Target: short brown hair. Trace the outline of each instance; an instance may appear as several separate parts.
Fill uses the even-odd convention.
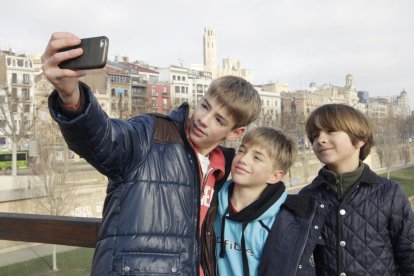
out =
[[[291,167],[295,160],[297,151],[296,146],[294,141],[282,133],[282,131],[269,127],[256,127],[246,133],[242,140],[242,144],[250,143],[261,147],[266,150],[277,167],[279,169],[285,172]]]
[[[365,143],[360,150],[359,159],[364,160],[369,154],[374,142],[373,137],[373,130],[367,118],[358,110],[348,105],[342,104],[327,104],[319,107],[310,114],[306,122],[306,133],[312,144],[316,133],[319,133],[320,128],[330,131],[345,131],[349,136],[354,147],[358,141],[364,141]]]
[[[261,100],[257,91],[251,83],[242,78],[234,76],[225,76],[216,79],[211,83],[205,95],[215,99],[220,105],[224,106],[236,122],[235,128],[246,126],[255,121],[261,113]]]

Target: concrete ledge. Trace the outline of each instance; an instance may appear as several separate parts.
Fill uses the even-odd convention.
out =
[[[0,202],[19,200],[39,197],[46,196],[46,190],[43,182],[40,176],[1,176],[0,179],[1,184],[0,187]]]

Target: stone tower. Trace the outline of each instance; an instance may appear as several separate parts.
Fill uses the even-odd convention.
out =
[[[210,72],[215,73],[216,69],[216,59],[217,55],[216,38],[215,30],[212,28],[206,27],[204,30],[203,43],[204,43],[203,47],[204,57],[204,68],[205,70]]]
[[[347,74],[346,77],[346,83],[345,87],[348,88],[352,88],[353,86],[353,76],[351,74]]]

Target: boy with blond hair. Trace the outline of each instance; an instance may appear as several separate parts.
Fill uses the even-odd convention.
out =
[[[403,191],[395,182],[382,178],[370,169],[363,161],[369,154],[373,143],[373,133],[371,125],[361,112],[350,106],[342,104],[328,104],[319,107],[311,113],[306,123],[306,132],[317,158],[325,165],[311,184],[302,190],[301,194],[311,195],[323,204],[328,212],[323,218],[324,222],[320,243],[313,252],[317,275],[398,275],[414,275],[414,214],[407,198]]]
[[[109,179],[101,226],[92,265],[91,275],[198,275],[200,261],[200,230],[214,193],[227,178],[234,150],[218,146],[223,140],[235,140],[243,134],[247,125],[257,119],[261,109],[261,102],[258,93],[249,82],[237,77],[227,76],[213,81],[204,97],[189,117],[189,104],[184,104],[168,116],[151,114],[136,116],[127,121],[108,118],[88,86],[78,80],[85,72],[59,69],[58,64],[65,60],[82,55],[81,48],[60,52],[62,48],[79,45],[81,39],[70,33],[53,33],[42,58],[44,74],[56,89],[49,97],[50,114],[58,123],[69,148],[85,159]]]
[[[282,179],[293,163],[296,155],[296,148],[295,143],[280,131],[269,127],[258,127],[248,132],[244,137],[232,163],[231,170],[232,179],[227,181],[219,192],[214,204],[210,209],[202,238],[205,243],[202,264],[206,275],[242,275],[246,276],[265,275],[314,275],[314,271],[311,261],[313,252],[319,232],[314,227],[318,225],[317,217],[318,210],[317,203],[311,197],[295,195],[288,195]]]

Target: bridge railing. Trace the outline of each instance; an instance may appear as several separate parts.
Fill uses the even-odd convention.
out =
[[[4,240],[34,242],[41,243],[56,244],[83,247],[95,247],[98,235],[101,219],[97,218],[70,217],[64,216],[37,215],[31,214],[4,213],[0,212],[0,239]]]

